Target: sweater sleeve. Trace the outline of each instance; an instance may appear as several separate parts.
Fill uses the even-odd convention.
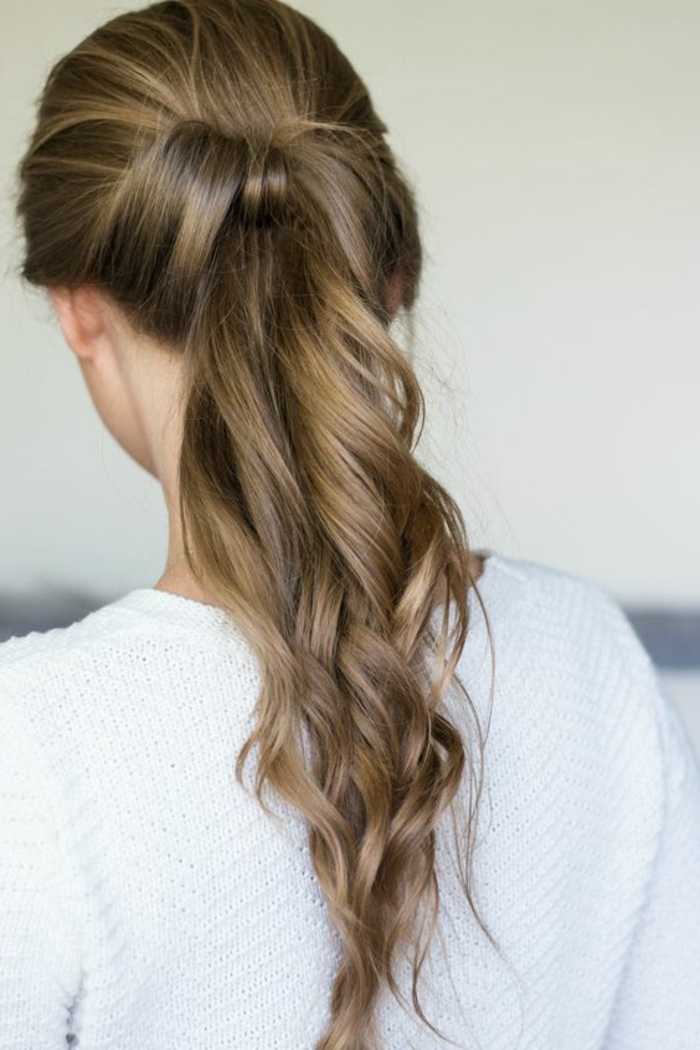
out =
[[[49,1050],[70,1045],[70,1012],[80,984],[80,922],[81,898],[76,871],[72,867],[66,841],[66,822],[63,817],[59,797],[39,745],[32,733],[19,703],[11,702],[0,680],[0,1046],[5,1050]]]
[[[645,661],[644,688],[648,689],[657,724],[663,782],[663,813],[656,854],[616,999],[603,1050],[657,1050],[661,1047],[677,1050],[695,1050],[700,1044],[700,764],[675,707],[665,693],[651,662]]]

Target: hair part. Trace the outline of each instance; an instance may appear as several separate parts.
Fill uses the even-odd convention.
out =
[[[36,126],[19,169],[18,211],[27,245],[20,276],[37,287],[96,285],[120,308],[133,326],[181,357],[186,378],[179,472],[179,515],[190,569],[242,629],[262,668],[255,727],[235,761],[239,782],[252,749],[258,751],[254,793],[267,813],[263,787],[267,784],[308,822],[311,859],[343,952],[332,986],[330,1022],[315,1050],[365,1049],[377,1039],[372,1010],[385,983],[402,1000],[394,969],[398,953],[413,945],[412,1002],[421,1019],[443,1038],[421,1010],[416,985],[437,922],[436,828],[445,812],[466,801],[463,842],[455,836],[460,877],[469,906],[492,944],[473,897],[472,861],[485,736],[456,667],[468,634],[468,588],[474,585],[464,522],[455,500],[415,459],[426,408],[416,375],[390,332],[395,297],[408,318],[417,298],[422,258],[415,199],[361,79],[327,32],[279,0],[176,0],[120,15],[98,28],[53,65],[39,100]],[[464,738],[442,703],[453,682],[463,692],[471,739]]]

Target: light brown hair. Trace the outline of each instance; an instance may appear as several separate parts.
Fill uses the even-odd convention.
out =
[[[471,860],[485,737],[467,691],[454,672],[468,633],[468,588],[474,584],[464,523],[456,502],[418,462],[414,453],[426,410],[417,377],[389,328],[397,308],[409,319],[417,297],[422,259],[416,205],[365,85],[329,35],[307,17],[277,0],[180,0],[113,17],[52,66],[38,103],[38,119],[19,169],[18,210],[27,246],[20,274],[34,286],[98,286],[121,310],[134,328],[182,357],[186,386],[179,479],[181,534],[197,556],[188,564],[248,638],[262,670],[254,730],[235,761],[238,781],[251,748],[257,748],[256,797],[266,782],[308,821],[310,855],[344,952],[332,986],[331,1021],[316,1050],[363,1050],[377,1040],[372,1009],[385,982],[400,997],[393,970],[398,951],[414,946],[412,1004],[432,1030],[417,997],[417,981],[437,920],[436,824],[454,800],[466,801],[461,880],[469,904],[488,938],[473,897]],[[465,740],[442,704],[450,683],[460,685],[473,734]],[[431,916],[424,945],[417,914],[424,905]]]

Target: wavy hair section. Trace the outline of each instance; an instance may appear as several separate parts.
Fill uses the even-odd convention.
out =
[[[234,762],[238,781],[255,749],[255,795],[267,813],[266,786],[296,809],[308,824],[311,859],[343,951],[332,985],[329,1024],[314,1050],[359,1050],[380,1045],[373,1011],[384,984],[402,1001],[395,965],[400,953],[412,949],[412,1005],[424,1022],[444,1039],[422,1011],[416,985],[438,921],[439,887],[435,861],[436,829],[445,814],[453,819],[460,878],[468,904],[494,947],[474,899],[472,861],[486,735],[456,669],[468,632],[468,589],[473,586],[492,633],[471,567],[465,524],[453,498],[418,462],[415,452],[426,414],[418,378],[391,332],[392,317],[402,308],[409,319],[418,294],[422,257],[415,197],[390,147],[365,85],[332,39],[313,21],[277,0],[177,0],[120,15],[101,26],[53,65],[38,103],[37,123],[19,169],[18,212],[27,244],[21,275],[38,287],[96,285],[122,310],[134,328],[181,357],[183,378],[179,511],[191,571],[246,635],[262,670],[253,731]],[[443,703],[452,685],[462,692],[470,733],[464,739]],[[461,836],[456,821],[459,801],[466,802]]]

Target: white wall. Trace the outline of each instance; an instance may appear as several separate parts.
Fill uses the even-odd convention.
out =
[[[700,4],[678,0],[589,0],[587,4],[446,0],[426,4],[409,0],[308,0],[298,5],[332,33],[366,79],[421,201],[427,254],[418,368],[428,397],[428,422],[421,455],[460,499],[472,541],[599,580],[622,600],[697,604],[700,597],[700,490],[698,475],[700,374],[697,246],[700,241],[700,152],[697,111],[700,94]],[[136,585],[151,585],[163,570],[166,518],[157,485],[117,447],[94,413],[79,370],[41,298],[22,291],[12,272],[19,256],[10,223],[9,180],[30,126],[32,102],[52,60],[121,6],[92,0],[25,0],[3,6],[0,24],[4,55],[2,74],[3,275],[0,289],[3,341],[0,380],[0,587],[4,592],[64,587],[115,596]]]

